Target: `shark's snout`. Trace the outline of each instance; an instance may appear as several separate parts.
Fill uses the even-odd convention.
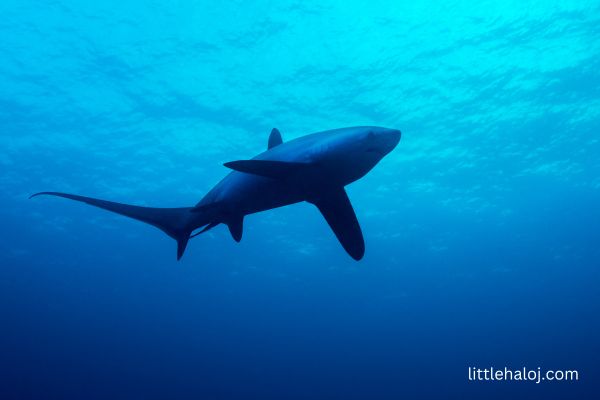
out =
[[[401,131],[396,129],[380,128],[371,131],[369,136],[370,142],[367,151],[370,152],[380,153],[383,155],[387,154],[395,148],[399,142],[401,137]]]
[[[396,129],[390,129],[387,135],[389,138],[390,145],[392,146],[392,149],[396,147],[399,142],[401,138],[401,131]]]

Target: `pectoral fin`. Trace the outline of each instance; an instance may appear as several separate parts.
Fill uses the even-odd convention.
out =
[[[364,240],[360,226],[352,206],[352,205],[343,187],[329,192],[312,202],[315,204],[322,214],[347,253],[354,259],[358,261],[364,256],[365,248]]]
[[[261,176],[276,179],[283,179],[300,172],[307,168],[308,164],[304,163],[279,161],[261,160],[241,160],[224,163],[224,166],[237,171]]]

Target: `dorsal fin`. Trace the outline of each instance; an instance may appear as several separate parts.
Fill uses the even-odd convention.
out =
[[[283,143],[282,139],[281,134],[277,128],[273,128],[270,134],[268,142],[268,149],[270,149]]]

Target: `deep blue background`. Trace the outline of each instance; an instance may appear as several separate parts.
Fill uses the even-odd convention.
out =
[[[600,10],[595,2],[412,2],[326,3],[241,2],[225,6],[212,2],[104,2],[100,5],[68,1],[4,1],[0,6],[0,310],[0,399],[223,399],[598,398],[600,371],[600,235]],[[235,244],[222,226],[192,241],[182,262],[175,262],[175,243],[155,228],[61,199],[26,199],[37,190],[64,191],[136,204],[159,206],[193,206],[227,171],[221,163],[251,156],[265,149],[269,130],[276,125],[287,139],[330,128],[369,124],[402,129],[403,141],[370,175],[348,188],[367,241],[365,260],[355,263],[343,251],[314,207],[303,204],[247,217],[243,242]],[[468,382],[467,368],[578,369],[579,382]]]

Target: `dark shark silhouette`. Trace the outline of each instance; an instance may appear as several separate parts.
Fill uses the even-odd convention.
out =
[[[41,192],[30,196],[51,195],[82,202],[150,224],[160,229],[177,241],[177,260],[181,258],[190,239],[221,224],[227,225],[234,240],[239,242],[242,237],[244,216],[250,214],[305,201],[312,203],[319,209],[347,253],[357,261],[364,256],[365,246],[361,229],[344,187],[364,176],[386,155],[395,148],[402,136],[399,130],[368,126],[323,131],[283,143],[279,130],[273,128],[268,141],[268,150],[249,160],[232,161],[224,164],[233,171],[222,180],[194,207],[169,208],[155,208],[130,205],[59,192]]]

